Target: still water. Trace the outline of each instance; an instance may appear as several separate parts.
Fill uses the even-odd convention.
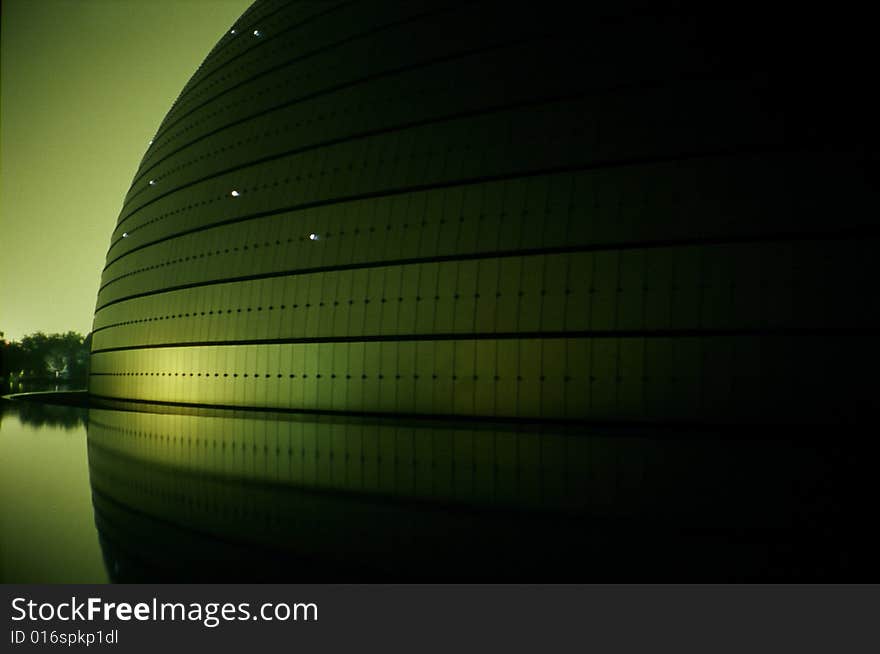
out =
[[[196,581],[387,581],[512,582],[814,580],[862,580],[874,548],[866,539],[852,449],[814,435],[743,431],[601,429],[552,425],[415,421],[117,405],[87,409],[3,400],[0,427],[0,579],[5,582]]]
[[[87,452],[86,411],[82,409],[0,400],[0,581],[7,583],[96,583],[108,580],[93,516]]]

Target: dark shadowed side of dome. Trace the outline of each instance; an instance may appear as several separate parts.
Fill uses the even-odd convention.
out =
[[[814,53],[804,35],[782,38],[785,16],[700,14],[680,6],[609,2],[570,10],[566,5],[432,2],[279,2],[256,2],[220,40],[179,95],[142,159],[111,238],[95,313],[90,392],[97,397],[149,402],[312,411],[632,423],[830,423],[856,421],[872,404],[867,379],[876,361],[876,317],[871,257],[876,245],[875,191],[866,174],[873,147],[867,134],[858,52]]]

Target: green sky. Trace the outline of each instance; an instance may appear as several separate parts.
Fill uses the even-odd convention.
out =
[[[106,250],[124,196],[149,141],[179,91],[228,26],[248,7],[252,0],[2,0],[2,106],[0,112],[0,188],[0,329],[10,341],[37,330],[48,332],[89,331]]]

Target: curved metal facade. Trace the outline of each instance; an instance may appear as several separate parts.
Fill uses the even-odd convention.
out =
[[[866,304],[869,219],[861,209],[870,189],[855,155],[817,142],[809,120],[795,120],[756,60],[728,56],[687,16],[610,8],[587,25],[560,9],[535,13],[491,3],[304,3],[257,1],[219,42],[178,97],[143,158],[112,236],[96,308],[90,390],[96,396],[131,400],[304,410],[612,421],[840,421],[858,413],[869,401],[852,387],[852,358],[865,351],[860,330],[874,319]]]

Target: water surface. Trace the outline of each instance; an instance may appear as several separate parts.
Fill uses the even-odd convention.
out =
[[[0,405],[0,576],[3,582],[150,582],[237,581],[306,582],[592,582],[865,581],[876,577],[875,542],[865,518],[872,501],[867,440],[851,438],[841,429],[618,428],[541,424],[417,420],[164,407],[125,403],[84,409],[5,400]]]
[[[0,400],[0,535],[0,581],[7,583],[98,583],[108,581],[94,519],[87,454],[86,413],[85,409]]]

